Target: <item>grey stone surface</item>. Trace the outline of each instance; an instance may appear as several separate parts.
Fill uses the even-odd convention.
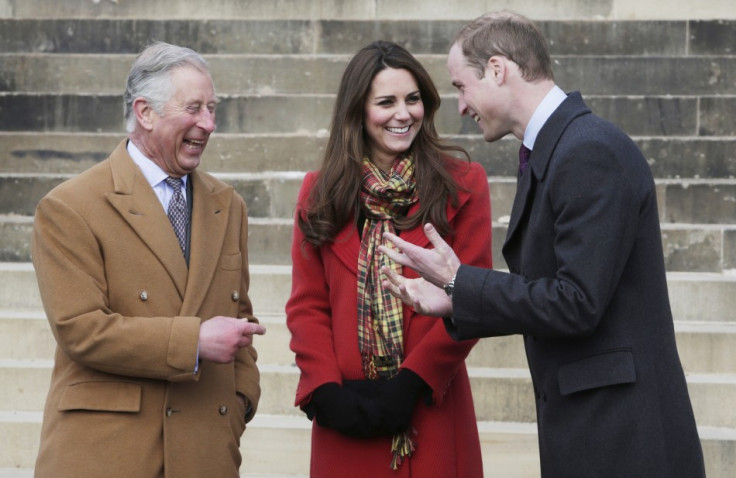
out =
[[[272,171],[311,171],[319,167],[326,143],[326,134],[297,133],[291,134],[251,134],[223,133],[218,131],[210,138],[201,168],[212,172],[241,173]],[[49,173],[76,174],[104,159],[124,136],[122,132],[81,134],[72,132],[42,133],[14,132],[0,132],[0,173]],[[655,137],[634,137],[649,163],[655,177],[661,179],[733,179],[736,175],[736,149],[731,138]],[[489,176],[505,177],[514,182],[519,141],[511,136],[493,143],[486,143],[480,135],[464,134],[460,135],[445,135],[445,141],[465,147],[473,160],[482,164]]]
[[[124,132],[122,113],[122,101],[118,95],[57,95],[20,93],[0,95],[0,129],[5,131],[86,132]],[[702,124],[715,116],[730,124],[735,122],[720,113],[736,105],[736,101],[723,100],[727,105],[723,106],[720,98],[703,99],[666,96],[612,97],[587,96],[586,100],[592,111],[616,124],[629,134],[636,136],[661,136],[696,135],[699,116]],[[270,133],[317,133],[328,129],[335,95],[223,96],[217,110],[217,128],[219,132],[259,134]],[[440,134],[479,134],[479,129],[471,117],[458,117],[456,96],[446,96],[434,122]],[[698,101],[706,106],[699,108]]]
[[[704,229],[700,228],[676,229],[668,227],[662,231],[662,238],[666,269],[670,271],[713,272],[721,272],[723,268],[722,258],[723,254],[723,231],[719,229]]]
[[[665,214],[665,221],[674,223],[705,224],[733,224],[736,216],[736,184],[732,182],[715,183],[685,182],[680,184],[674,183],[666,186],[666,196],[664,208]]]
[[[731,229],[724,231],[724,256],[723,260],[724,264],[724,269],[728,270],[732,272],[736,272],[736,227]]]
[[[736,20],[720,20],[700,21],[696,21],[690,22],[690,45],[689,52],[693,55],[734,55],[736,52]]]
[[[675,97],[667,95],[661,96],[627,97],[596,97],[586,96],[586,102],[593,112],[617,125],[629,135],[642,136],[696,136],[698,120],[698,100],[694,97]]]
[[[736,56],[730,56],[629,56],[569,56],[553,56],[555,79],[564,90],[580,90],[586,95],[649,95],[657,97],[665,95],[733,95],[736,91]]]
[[[369,42],[380,39],[394,41],[403,45],[415,54],[446,53],[455,34],[467,22],[463,20],[222,20],[155,20],[62,18],[58,19],[0,19],[0,52],[75,53],[136,53],[152,39],[187,45],[204,54],[216,53],[303,54],[312,53],[351,54]],[[541,21],[537,22],[548,38],[552,55],[630,55],[665,56],[686,54],[692,37],[687,36],[689,21],[641,21],[637,22],[615,21]],[[705,41],[719,45],[727,43],[726,35],[734,33],[732,23],[725,23],[731,27],[717,39],[707,36]],[[700,46],[702,42],[693,47],[704,49],[710,54],[731,55],[727,48]],[[693,23],[704,32],[724,23]]]
[[[673,138],[637,138],[637,143],[648,161],[654,176],[661,179],[692,178],[732,179],[736,177],[736,151],[733,138],[695,138],[691,137]]]
[[[680,57],[654,56],[585,56],[562,55],[554,57],[556,81],[566,90],[580,90],[586,95],[650,95],[655,97],[665,95],[732,95],[736,93],[736,56]],[[304,55],[280,55],[213,54],[206,55],[218,94],[231,95],[315,94],[336,95],[341,74],[352,54]],[[133,60],[133,54],[43,54],[25,53],[0,55],[0,91],[17,92],[122,95],[123,83]],[[457,93],[450,83],[446,67],[446,54],[417,54],[417,56],[433,79],[438,90],[446,96]]]
[[[645,55],[649,56],[668,55],[679,55],[686,52],[688,41],[687,32],[688,22],[680,21],[640,21],[636,22],[616,21],[587,21],[571,22],[550,21],[537,23],[549,42],[551,55]]]
[[[699,227],[679,227],[675,225],[664,225],[662,232],[662,239],[666,270],[673,272],[700,272],[719,273],[734,269],[736,235],[732,227],[704,229]],[[249,259],[252,265],[291,265],[290,253],[293,225],[292,220],[288,218],[278,220],[259,217],[252,213],[249,225]],[[0,261],[9,262],[30,262],[30,241],[32,226],[32,218],[14,218],[2,220],[0,215]],[[507,231],[506,225],[496,223],[493,228],[492,248],[494,268],[503,270],[507,267],[501,251]]]
[[[405,0],[398,3],[392,0],[370,0],[366,1],[346,0],[215,0],[207,2],[192,2],[188,0],[168,0],[164,2],[145,0],[90,0],[86,1],[0,0],[0,18],[66,18],[71,17],[94,18],[129,18],[198,19],[209,18],[228,19],[239,18],[262,19],[280,18],[313,19],[368,19],[456,19],[469,20],[490,10],[509,8],[528,15],[535,19],[578,20],[583,19],[606,20],[684,19],[736,18],[736,10],[731,0],[707,0],[703,2],[679,2],[673,5],[665,1],[640,2],[629,0],[560,0],[541,2],[537,0],[464,0],[461,5],[445,0]]]
[[[728,136],[732,137],[736,136],[736,97],[732,96],[724,97],[704,97],[700,99],[699,131],[699,135],[704,136]]]
[[[49,191],[54,187],[62,182],[66,178],[54,176],[38,176],[34,177],[30,176],[0,176],[0,214],[11,214],[27,216],[33,216],[37,202]]]

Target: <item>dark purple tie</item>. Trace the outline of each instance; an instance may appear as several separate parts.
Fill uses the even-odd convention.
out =
[[[169,219],[173,227],[183,253],[185,252],[186,244],[186,233],[188,225],[188,211],[186,201],[183,196],[182,191],[183,181],[179,178],[168,177],[164,180],[172,188],[174,192],[168,207],[168,213]]]
[[[520,174],[524,173],[528,165],[529,158],[532,151],[522,143],[519,152],[519,170]]]

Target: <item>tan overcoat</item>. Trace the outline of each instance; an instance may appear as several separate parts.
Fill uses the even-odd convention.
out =
[[[35,471],[36,477],[176,478],[237,477],[241,460],[239,445],[246,421],[253,417],[260,394],[255,348],[242,348],[233,364],[221,365],[201,361],[195,374],[200,321],[219,315],[254,319],[248,294],[247,213],[245,202],[231,187],[203,172],[192,172],[193,202],[190,264],[188,269],[171,226],[155,193],[126,151],[126,141],[122,141],[108,159],[54,189],[38,203],[33,236],[32,254],[45,311],[57,343],[54,368],[44,414],[40,448]],[[235,392],[245,395],[254,407],[248,417]]]

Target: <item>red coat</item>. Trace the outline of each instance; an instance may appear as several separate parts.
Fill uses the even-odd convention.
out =
[[[482,476],[481,454],[471,390],[464,360],[476,341],[456,342],[448,336],[441,319],[418,315],[411,308],[404,306],[404,361],[402,365],[418,374],[433,390],[433,403],[429,406],[420,401],[413,415],[412,426],[419,432],[415,437],[417,450],[396,472],[391,469],[390,437],[370,439],[353,439],[313,423],[310,477],[405,477],[472,478]],[[341,231],[333,242],[318,249],[302,245],[303,233],[295,226],[292,248],[293,271],[291,296],[286,306],[287,324],[292,334],[291,343],[301,375],[296,394],[296,405],[301,406],[309,402],[312,392],[324,383],[364,378],[357,338],[357,261],[360,244],[358,233],[352,222]],[[458,208],[452,208],[448,203],[447,216],[456,235],[446,238],[464,264],[491,268],[491,224],[489,189],[485,171],[476,163],[465,163],[454,176],[460,188]],[[422,246],[429,245],[421,226],[400,233],[403,239]],[[316,178],[316,173],[308,173],[300,191],[297,210],[298,215]],[[417,277],[413,271],[404,268],[406,277]],[[411,215],[419,207],[416,203],[410,210]]]

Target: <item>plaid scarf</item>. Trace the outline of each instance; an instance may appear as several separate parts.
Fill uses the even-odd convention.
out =
[[[358,339],[364,374],[369,379],[389,379],[397,374],[403,358],[403,308],[401,300],[394,297],[382,285],[380,267],[387,265],[398,274],[402,274],[402,266],[386,256],[376,252],[377,246],[383,243],[382,233],[387,232],[395,233],[393,219],[405,215],[407,210],[418,199],[414,179],[414,162],[410,155],[395,161],[390,172],[386,173],[365,158],[362,164],[363,177],[360,195],[360,200],[363,212],[366,217],[358,260]],[[406,456],[410,456],[414,450],[414,444],[408,431],[394,436],[392,443],[392,468],[396,470]],[[390,247],[394,246],[390,243],[386,243]]]

